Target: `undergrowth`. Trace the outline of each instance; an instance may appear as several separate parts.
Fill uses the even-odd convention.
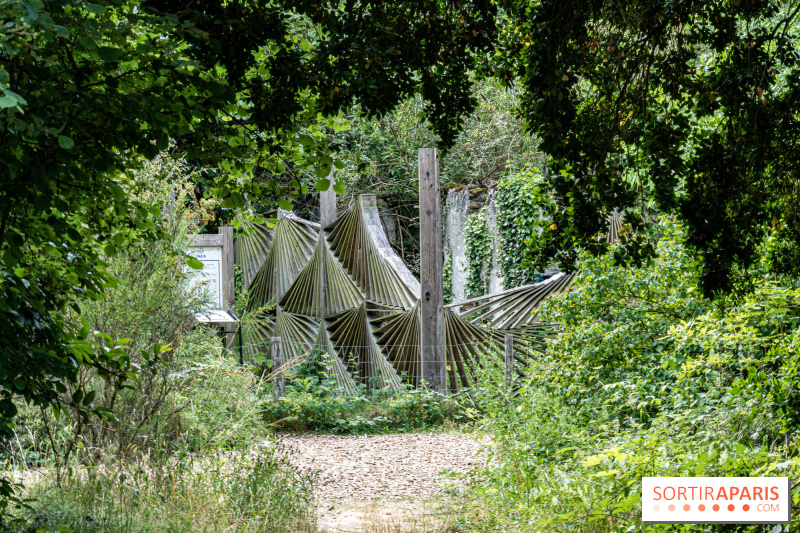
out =
[[[299,432],[304,431],[346,434],[384,433],[440,429],[452,429],[473,421],[477,413],[471,406],[469,391],[465,390],[455,393],[444,394],[402,385],[395,387],[369,388],[362,384],[354,391],[347,391],[341,387],[320,362],[320,356],[313,355],[307,358],[293,371],[286,383],[286,394],[278,401],[266,400],[262,402],[264,420],[277,430]]]
[[[194,200],[185,167],[160,160],[147,167],[141,179],[145,192],[167,202],[157,223],[171,230],[172,242],[132,247],[110,259],[109,269],[120,281],[104,300],[82,302],[79,310],[98,339],[130,339],[130,350],[151,351],[158,357],[146,359],[139,352],[131,354],[133,365],[125,388],[117,387],[111,376],[81,370],[79,383],[94,391],[84,396],[80,389],[65,388],[58,399],[65,408],[50,412],[34,404],[22,405],[15,420],[15,438],[0,443],[0,459],[4,475],[24,481],[23,504],[0,517],[0,531],[81,533],[114,532],[227,532],[313,530],[312,496],[313,474],[297,471],[288,464],[288,451],[276,443],[262,417],[260,402],[269,385],[251,367],[236,365],[237,356],[223,350],[221,337],[212,330],[196,325],[192,314],[205,304],[208,296],[188,287],[186,266],[171,249],[183,250],[208,206]],[[107,417],[86,417],[70,406],[78,404],[102,408]]]
[[[641,523],[641,478],[647,476],[787,476],[794,481],[800,475],[798,361],[800,341],[800,281],[767,276],[756,270],[747,275],[758,281],[750,290],[709,301],[698,294],[692,255],[685,249],[682,229],[667,218],[661,222],[657,261],[641,268],[620,268],[610,259],[584,256],[573,292],[551,298],[541,311],[544,319],[560,322],[561,332],[541,358],[534,362],[515,396],[502,391],[500,376],[494,376],[483,389],[481,431],[492,437],[494,445],[488,449],[488,466],[474,471],[472,490],[456,526],[462,530],[508,532],[731,531],[776,533],[799,530],[795,518],[791,525],[649,525]],[[800,494],[793,494],[793,508],[800,502]]]
[[[313,518],[309,513],[315,476],[312,472],[300,473],[288,463],[289,450],[272,440],[256,447],[239,447],[224,451],[192,453],[184,449],[174,452],[152,449],[135,460],[124,462],[111,457],[92,467],[72,467],[57,487],[51,479],[39,483],[27,494],[36,501],[23,516],[25,524],[14,529],[22,532],[97,533],[103,532],[136,533],[171,531],[201,532],[236,531],[282,532],[287,531],[313,531]]]

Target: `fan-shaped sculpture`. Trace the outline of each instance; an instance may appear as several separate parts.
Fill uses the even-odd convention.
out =
[[[419,387],[421,374],[420,337],[420,284],[390,246],[383,230],[374,195],[363,195],[332,223],[324,228],[284,212],[275,230],[256,227],[237,241],[237,262],[249,276],[250,309],[273,304],[272,318],[248,332],[248,348],[267,352],[269,336],[280,336],[285,345],[284,351],[291,357],[315,351],[325,354],[328,372],[344,389],[351,390],[359,383],[377,387],[398,386],[404,382]],[[512,332],[518,340],[515,356],[521,362],[543,348],[545,340],[554,330],[555,325],[537,322],[532,312],[549,296],[567,289],[575,275],[560,275],[545,282],[508,291],[472,301],[480,304],[461,316],[448,309],[444,310],[446,360],[449,388],[467,387],[474,381],[477,369],[501,350],[505,334]],[[468,321],[464,316],[481,311],[481,320]]]
[[[493,329],[519,329],[536,323],[537,310],[546,299],[553,295],[566,291],[572,283],[576,274],[559,273],[548,279],[538,283],[478,297],[446,306],[446,308],[467,306],[471,304],[476,305],[460,313],[464,317],[477,315],[473,321]]]
[[[248,303],[251,307],[258,308],[279,301],[290,287],[312,256],[319,233],[313,229],[313,224],[286,213],[280,213],[280,219],[272,235],[272,240],[268,253],[249,286],[250,298]],[[253,258],[242,253],[240,256],[241,264],[251,263]],[[245,253],[246,247],[242,245],[241,250]],[[251,242],[250,246],[255,247]]]

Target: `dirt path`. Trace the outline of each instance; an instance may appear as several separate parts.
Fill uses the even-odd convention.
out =
[[[467,473],[485,458],[477,452],[485,444],[468,435],[453,433],[406,434],[351,436],[321,435],[286,435],[281,437],[282,443],[296,451],[291,461],[299,468],[312,469],[320,474],[317,490],[318,521],[321,529],[330,533],[357,532],[436,531],[436,503],[446,491],[455,489],[461,484],[460,480],[448,477],[446,472]]]

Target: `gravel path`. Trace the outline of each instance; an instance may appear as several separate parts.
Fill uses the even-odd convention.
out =
[[[311,468],[320,474],[316,497],[323,504],[338,500],[369,502],[380,499],[427,498],[444,491],[446,485],[458,482],[440,474],[446,471],[465,474],[484,458],[476,454],[484,444],[467,435],[454,433],[423,433],[419,434],[368,435],[360,436],[314,435],[284,435],[281,439],[283,444],[298,452],[292,456],[292,463],[299,468]]]
[[[466,473],[485,460],[478,452],[488,441],[477,442],[472,436],[456,433],[408,434],[350,436],[290,434],[281,436],[281,442],[295,451],[290,460],[296,467],[316,470],[319,475],[316,491],[317,507],[317,525],[323,533],[335,533],[438,532],[442,523],[436,500],[449,486],[458,486],[462,481],[447,476],[447,472]]]

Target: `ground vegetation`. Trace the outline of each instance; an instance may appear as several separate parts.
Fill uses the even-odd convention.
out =
[[[749,274],[760,280],[752,292],[713,300],[704,298],[688,265],[693,261],[684,226],[669,218],[660,218],[656,226],[657,259],[651,265],[629,269],[613,263],[613,256],[598,259],[587,253],[582,255],[574,292],[552,297],[542,309],[542,317],[561,322],[563,331],[548,347],[548,355],[532,365],[516,396],[507,394],[501,386],[487,387],[480,397],[484,411],[483,428],[498,445],[491,452],[492,463],[476,478],[474,513],[463,520],[461,526],[478,530],[560,531],[567,524],[585,531],[616,531],[628,528],[656,531],[660,526],[641,525],[640,485],[642,476],[797,476],[798,438],[796,376],[799,283],[796,278],[771,275],[762,266]],[[775,526],[710,526],[709,531],[773,531]]]

